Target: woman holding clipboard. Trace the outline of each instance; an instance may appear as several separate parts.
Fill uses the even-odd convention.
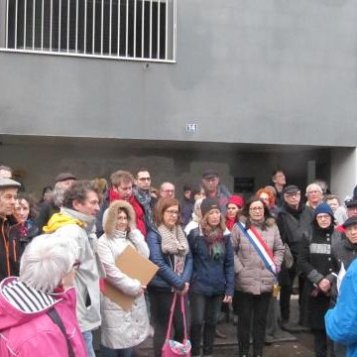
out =
[[[131,357],[134,347],[140,344],[147,336],[150,328],[145,299],[144,294],[144,289],[139,280],[131,278],[120,270],[116,265],[116,260],[128,245],[135,248],[139,254],[146,258],[149,258],[149,250],[142,234],[135,226],[135,213],[133,207],[127,202],[122,200],[118,200],[111,203],[104,215],[103,222],[104,234],[98,239],[98,254],[103,265],[106,275],[106,281],[110,283],[113,287],[130,296],[135,297],[135,301],[129,311],[124,310],[117,304],[102,294],[101,314],[102,312],[101,339],[101,351],[103,357]]]

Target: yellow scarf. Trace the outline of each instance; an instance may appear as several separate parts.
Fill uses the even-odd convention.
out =
[[[48,233],[52,233],[54,232],[61,227],[70,224],[75,224],[83,228],[86,224],[82,221],[78,219],[73,218],[63,213],[56,213],[51,216],[51,217],[46,226],[43,227],[43,232]]]

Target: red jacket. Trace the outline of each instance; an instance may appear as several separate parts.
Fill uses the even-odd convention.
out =
[[[136,226],[140,231],[146,239],[146,234],[147,232],[145,222],[145,213],[144,209],[134,195],[132,195],[127,201],[131,204],[135,212],[136,216]],[[109,203],[110,203],[116,200],[123,200],[123,199],[118,192],[114,191],[111,189],[109,192]]]

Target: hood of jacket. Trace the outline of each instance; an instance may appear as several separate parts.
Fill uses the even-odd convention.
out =
[[[61,300],[57,299],[53,296],[28,287],[17,278],[15,277],[10,277],[3,280],[0,285],[0,331],[19,325],[26,323],[36,317],[45,313]]]
[[[116,229],[117,220],[119,209],[123,209],[127,212],[128,216],[128,225],[132,231],[136,228],[136,215],[134,209],[130,203],[126,201],[122,200],[118,200],[111,203],[109,207],[105,212],[103,216],[103,228],[105,233],[109,236],[113,235]]]

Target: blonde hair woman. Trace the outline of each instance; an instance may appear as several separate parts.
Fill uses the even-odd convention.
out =
[[[106,273],[106,279],[113,286],[125,294],[130,296],[135,297],[135,302],[130,310],[126,311],[106,297],[102,295],[102,302],[101,349],[103,357],[130,357],[134,347],[141,343],[147,337],[149,330],[149,323],[144,294],[144,288],[138,280],[131,278],[122,272],[115,264],[116,260],[127,246],[131,246],[137,250],[139,254],[147,258],[149,257],[149,250],[142,234],[135,226],[135,213],[133,207],[127,202],[122,200],[118,200],[111,203],[104,215],[103,222],[104,234],[98,239],[98,253]]]

